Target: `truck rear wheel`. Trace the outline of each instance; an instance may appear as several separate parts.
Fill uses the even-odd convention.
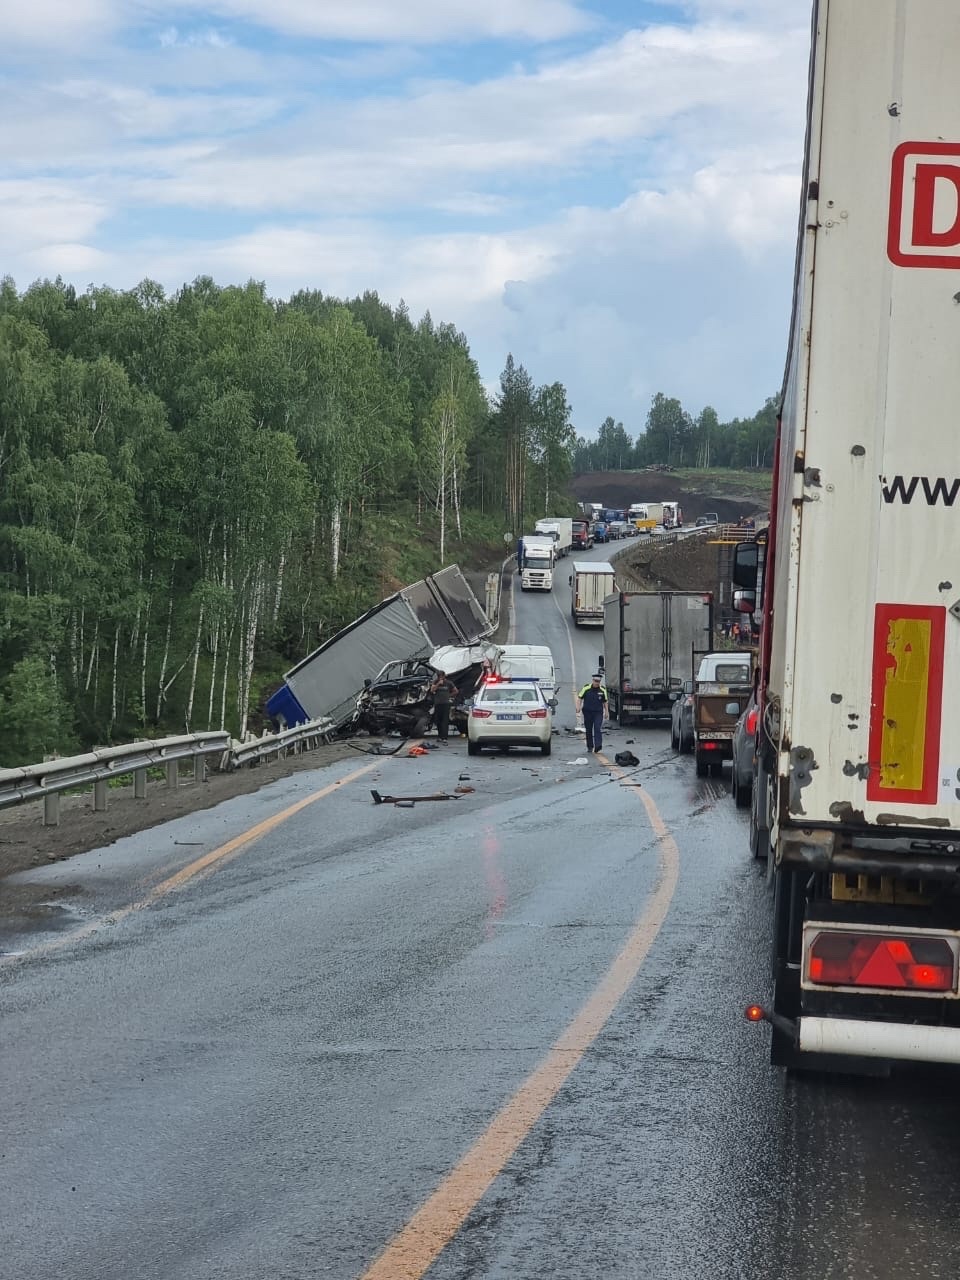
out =
[[[749,836],[751,855],[757,859],[767,859],[769,855],[770,838],[769,817],[767,812],[768,796],[767,774],[762,764],[758,760],[750,802],[750,823]]]
[[[709,769],[709,762],[701,752],[697,751],[695,755],[695,761],[696,773],[698,777],[706,777]]]
[[[774,982],[773,1012],[792,1021],[800,1016],[800,984],[799,967],[804,905],[804,893],[800,877],[796,872],[780,869],[775,875],[772,966]],[[770,1059],[772,1065],[791,1068],[800,1065],[802,1057],[787,1033],[774,1026],[772,1032]]]

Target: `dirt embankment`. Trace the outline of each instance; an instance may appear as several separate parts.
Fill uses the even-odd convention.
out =
[[[618,577],[627,589],[652,590],[711,591],[718,600],[725,594],[719,589],[729,578],[729,544],[708,533],[688,536],[675,543],[660,545],[653,539],[637,540],[616,559]]]
[[[606,507],[625,508],[636,502],[674,500],[681,502],[686,525],[693,524],[698,516],[716,512],[721,522],[735,523],[742,515],[763,516],[770,502],[765,489],[769,482],[769,473],[758,473],[756,477],[750,476],[751,488],[746,488],[744,473],[731,473],[730,478],[719,478],[715,472],[701,477],[694,473],[643,471],[586,472],[575,477],[570,486],[577,501],[597,502]]]

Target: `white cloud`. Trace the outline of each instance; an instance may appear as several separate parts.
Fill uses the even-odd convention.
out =
[[[309,106],[293,111],[274,95],[159,94],[148,89],[71,81],[33,101],[34,118],[16,135],[23,153],[37,155],[37,135],[54,148],[62,135],[73,139],[72,153],[90,155],[89,145],[104,145],[103,168],[129,171],[128,193],[139,203],[270,211],[343,213],[419,207],[490,212],[516,193],[477,190],[480,183],[530,183],[612,163],[631,168],[637,185],[663,186],[701,164],[732,137],[749,137],[754,148],[778,151],[802,116],[789,70],[797,60],[797,43],[735,32],[709,38],[704,33],[658,28],[632,34],[588,54],[469,86],[421,84],[409,97]],[[124,152],[121,144],[128,139],[165,139],[186,134],[209,142],[186,153],[157,145]]]
[[[0,47],[8,51],[19,46],[73,48],[101,38],[114,24],[116,17],[116,0],[36,0],[24,4],[11,0],[0,6]]]
[[[319,0],[216,0],[199,4],[204,11],[214,10],[226,18],[241,19],[272,30],[307,36],[366,42],[436,43],[467,38],[524,38],[548,41],[573,34],[589,26],[589,19],[579,6],[566,0],[431,0],[350,0],[347,4]]]
[[[56,268],[46,265],[44,254],[49,246],[93,239],[108,211],[102,202],[80,194],[77,189],[66,183],[50,180],[16,181],[0,181],[0,240],[3,244],[5,261],[12,264],[20,257],[25,261],[33,261],[44,274],[55,274]]]
[[[196,31],[182,31],[175,26],[171,26],[160,32],[158,39],[162,48],[189,47],[197,47],[228,48],[235,42],[217,29],[210,28]]]
[[[111,260],[108,254],[86,244],[74,243],[50,243],[25,255],[27,261],[36,261],[41,274],[45,277],[62,276],[66,279],[83,279],[92,282],[93,277],[102,278],[102,273],[109,267]]]
[[[241,23],[282,35],[349,42],[436,45],[450,40],[487,39],[553,40],[572,35],[593,25],[593,19],[574,0],[402,0],[350,0],[341,4],[330,0],[183,0],[164,9],[151,0],[32,0],[30,5],[6,4],[0,7],[0,45],[88,49],[109,34],[164,17],[194,14],[199,25],[166,23],[159,37],[169,44],[198,42],[217,43],[230,37],[222,30],[223,24]]]

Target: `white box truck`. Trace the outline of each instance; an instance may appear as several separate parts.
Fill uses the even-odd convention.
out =
[[[795,1068],[859,1067],[908,1060],[960,1063],[960,487],[956,421],[960,392],[960,311],[960,97],[955,54],[960,48],[960,4],[955,0],[820,0],[815,5],[808,124],[792,322],[778,436],[770,529],[734,553],[735,604],[747,612],[755,586],[762,639],[751,843],[755,854],[766,858],[774,887],[774,970],[772,1004],[751,1006],[747,1016],[772,1023],[772,1061]]]
[[[713,600],[711,593],[660,591],[656,592],[622,592],[606,599],[604,606],[604,644],[603,665],[609,701],[609,714],[623,725],[632,720],[670,718],[673,702],[693,668],[693,654],[712,648]]]
[[[556,556],[558,559],[567,556],[572,548],[573,536],[572,528],[573,524],[572,518],[558,518],[539,519],[534,527],[536,533],[552,537],[555,543]]]
[[[573,571],[569,580],[572,590],[571,612],[575,624],[604,626],[604,599],[616,592],[614,568],[610,563],[582,561],[573,563]]]
[[[520,570],[522,591],[534,590],[551,591],[553,586],[553,571],[556,559],[555,542],[551,536],[525,535],[521,538]]]

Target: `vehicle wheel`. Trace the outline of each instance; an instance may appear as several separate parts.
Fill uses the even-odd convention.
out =
[[[473,742],[468,740],[468,755],[472,756],[476,756],[480,754],[481,748],[479,743]]]
[[[732,771],[732,791],[734,802],[737,808],[744,809],[750,806],[751,800],[751,790],[749,787],[741,786],[738,781],[736,767]]]
[[[541,756],[550,756],[552,749],[552,742],[549,741],[540,745],[540,752]]]
[[[671,723],[671,747],[675,753],[679,753],[681,748],[680,739],[675,727]]]
[[[716,777],[722,776],[723,770],[723,761],[713,761],[710,765],[711,776]]]
[[[693,752],[694,748],[694,741],[692,736],[684,736],[681,731],[679,751],[683,754],[689,754]]]
[[[773,1012],[794,1020],[800,1013],[799,954],[804,908],[804,897],[799,878],[795,873],[781,870],[776,877],[774,897],[773,964],[774,987]],[[786,1034],[773,1027],[771,1043],[771,1063],[776,1066],[797,1067],[802,1057]]]
[[[709,770],[709,762],[701,753],[697,752],[695,758],[696,773],[698,777],[706,777]]]
[[[765,811],[766,801],[766,789],[765,774],[760,770],[755,777],[750,799],[751,804],[749,840],[752,857],[759,859],[767,859],[769,855],[770,834],[767,815]],[[773,868],[768,868],[768,872]]]

